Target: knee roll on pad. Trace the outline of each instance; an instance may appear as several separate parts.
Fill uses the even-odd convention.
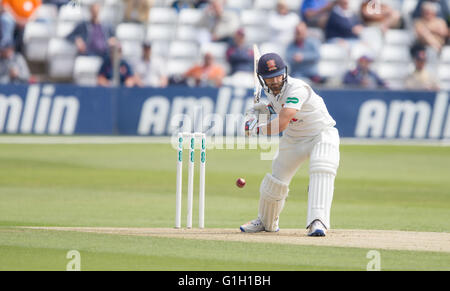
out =
[[[268,173],[264,178],[261,184],[260,189],[260,195],[259,216],[264,225],[266,231],[276,231],[278,227],[279,216],[284,206],[285,200],[288,195],[289,190],[288,185],[282,182]]]
[[[284,183],[270,174],[266,174],[266,175],[263,180],[260,187],[261,196],[265,196],[265,199],[275,201],[286,198],[288,196],[289,188],[288,190],[288,185]]]
[[[313,148],[310,159],[310,173],[326,173],[331,174],[335,176],[336,175],[340,157],[338,148],[335,144],[319,143]]]

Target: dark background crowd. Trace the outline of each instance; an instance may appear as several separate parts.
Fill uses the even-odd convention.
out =
[[[227,85],[251,88],[253,84],[253,44],[257,43],[262,53],[277,52],[287,61],[290,75],[302,79],[315,86],[346,88],[430,90],[450,90],[450,0],[195,0],[43,0],[15,1],[18,6],[21,2],[25,13],[29,3],[42,4],[29,19],[13,10],[11,1],[3,0],[0,10],[0,84],[13,84],[43,82],[73,83],[84,86],[164,87],[180,84],[217,87]]]

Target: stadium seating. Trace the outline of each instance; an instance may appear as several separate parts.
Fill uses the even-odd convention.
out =
[[[351,9],[356,12],[359,11],[363,0],[352,0],[348,2],[350,3],[349,4]]]
[[[76,23],[72,22],[60,22],[57,24],[56,31],[56,36],[60,38],[64,38],[68,36],[74,29],[76,25]]]
[[[340,80],[342,80],[343,77],[346,72],[350,67],[348,62],[330,61],[325,61],[321,60],[318,67],[319,71],[319,75],[324,76],[322,77],[333,79],[333,81]]]
[[[168,41],[161,40],[157,41],[153,41],[152,44],[152,54],[160,58],[165,59],[168,57],[169,53],[170,42]]]
[[[439,79],[442,81],[450,81],[450,64],[441,64],[439,67],[438,71]]]
[[[244,28],[245,32],[245,39],[246,43],[250,45],[263,43],[264,42],[270,41],[270,32],[266,29],[255,26],[248,26]]]
[[[265,43],[261,43],[259,47],[260,53],[263,54],[267,53],[274,52],[278,54],[283,58],[285,58],[286,54],[286,47],[282,44],[271,42],[263,42]]]
[[[321,48],[320,49],[320,54],[321,60],[328,61],[333,60],[343,62],[341,61],[346,61],[349,56],[347,49],[340,45],[336,44],[322,44]]]
[[[123,8],[119,6],[104,6],[101,11],[99,16],[100,20],[102,23],[106,23],[110,25],[115,26],[123,21]]]
[[[232,9],[238,11],[245,9],[249,9],[252,8],[252,0],[227,0],[225,3],[225,7],[229,9]]]
[[[126,59],[133,63],[142,57],[142,42],[152,43],[152,55],[162,59],[168,64],[169,72],[179,74],[195,63],[199,61],[205,52],[211,52],[218,63],[222,65],[229,71],[229,65],[226,60],[227,43],[205,42],[204,31],[198,25],[204,13],[201,9],[185,8],[178,11],[171,6],[175,0],[154,0],[150,10],[148,23],[123,23],[125,4],[122,0],[80,0],[81,7],[63,6],[58,10],[54,4],[43,4],[38,10],[32,21],[25,26],[24,41],[25,47],[24,54],[28,61],[46,63],[48,77],[54,80],[67,78],[70,72],[77,73],[78,78],[73,75],[73,79],[84,84],[82,70],[74,69],[76,54],[74,46],[64,40],[79,22],[90,18],[89,5],[99,2],[103,4],[100,14],[101,21],[109,24],[115,29],[116,35],[122,44],[123,54]],[[353,67],[360,56],[367,55],[376,60],[374,67],[383,78],[387,78],[396,87],[401,87],[406,74],[411,71],[412,65],[409,49],[415,37],[412,27],[411,14],[419,0],[391,0],[388,5],[402,13],[406,25],[401,29],[390,29],[383,35],[379,29],[372,27],[367,28],[362,35],[360,44],[353,45],[349,49],[325,42],[324,31],[319,28],[309,27],[309,35],[316,38],[322,43],[320,51],[321,58],[319,70],[322,75],[336,80],[342,77],[345,71]],[[268,14],[276,8],[277,0],[227,0],[224,7],[234,11],[239,15],[240,23],[246,33],[246,41],[248,45],[258,44],[262,53],[275,52],[285,58],[286,46],[271,41],[270,31],[267,27]],[[446,76],[450,62],[450,46],[446,46],[442,51],[435,71],[444,85],[450,82]],[[298,13],[304,0],[287,0],[286,3],[291,10]],[[350,4],[353,10],[358,11],[363,0],[351,0]],[[80,67],[86,60],[80,59]],[[232,83],[233,78],[229,77],[228,82]]]
[[[201,53],[203,54],[207,52],[211,53],[217,61],[221,60],[225,60],[226,56],[226,52],[228,47],[227,43],[221,42],[215,42],[213,43],[205,43],[201,45]]]
[[[183,25],[194,25],[198,24],[201,19],[204,13],[200,10],[192,8],[187,8],[180,11],[178,19],[178,24]]]
[[[410,56],[409,47],[407,46],[406,46],[385,45],[382,49],[379,59],[384,62],[410,62],[411,58]]]
[[[172,8],[166,7],[154,7],[150,9],[149,16],[149,22],[152,24],[157,23],[161,24],[162,23],[175,25],[177,21],[178,17],[176,10]]]
[[[72,75],[74,63],[77,51],[75,46],[71,43],[64,39],[58,38],[52,38],[49,43],[47,59],[48,65],[48,73],[51,78],[56,80],[61,79],[71,79]]]
[[[116,37],[121,41],[136,41],[141,42],[144,40],[145,36],[145,30],[143,25],[134,23],[122,23],[117,26],[116,33]]]
[[[237,72],[232,75],[224,79],[224,85],[232,86],[238,88],[245,88],[249,89],[254,87],[254,78],[253,73],[245,72]]]
[[[390,7],[395,10],[400,11],[402,10],[403,2],[406,2],[403,0],[390,0],[389,3]],[[408,1],[410,0],[405,0]]]
[[[366,27],[362,32],[360,36],[360,40],[361,42],[366,44],[375,54],[379,54],[382,49],[384,43],[383,34],[380,28],[376,27]]]
[[[440,59],[442,63],[450,64],[450,46],[445,46],[442,50],[441,54],[441,58]]]
[[[53,22],[57,21],[58,11],[57,6],[52,4],[42,4],[37,10],[34,16],[34,21]]]
[[[322,42],[326,41],[325,40],[325,34],[323,30],[319,28],[311,27],[309,27],[308,30],[308,36],[316,38]]]
[[[173,4],[175,0],[154,0],[153,5],[153,7],[169,7]]]
[[[266,11],[262,10],[245,9],[240,12],[240,21],[242,26],[266,26],[267,24],[268,14]]]
[[[404,0],[403,2],[402,0],[401,10],[400,10],[403,16],[408,16],[413,12],[419,0]],[[405,17],[407,18],[409,17]]]
[[[176,31],[176,38],[177,40],[186,41],[196,42],[198,38],[198,31],[196,27],[195,26],[187,25],[179,25]]]
[[[104,2],[102,3],[106,6],[123,6],[123,1],[121,0],[103,0]],[[88,0],[90,1],[94,1],[92,0]],[[99,2],[97,1],[96,1],[94,0],[96,2]]]
[[[174,39],[176,30],[175,26],[171,25],[161,24],[152,24],[147,27],[146,41],[150,42],[159,41],[170,41]]]
[[[405,80],[408,76],[409,74],[413,72],[414,68],[413,64],[409,63],[405,66],[406,65],[401,65],[393,64],[389,62],[384,62],[386,63],[378,63],[375,67],[377,72],[381,78],[389,82],[401,82]]]
[[[65,5],[60,7],[58,15],[58,22],[74,22],[76,23],[84,20],[88,20],[90,17],[90,12],[87,6],[82,6],[78,8],[74,8],[74,7],[67,5]]]
[[[197,59],[199,56],[199,48],[196,42],[184,41],[174,41],[170,43],[169,52],[169,57],[172,58],[182,58]]]
[[[272,10],[276,8],[276,1],[260,0],[255,0],[254,3],[253,7],[254,9],[267,10]]]
[[[350,69],[352,63],[349,60],[349,51],[344,47],[340,45],[336,44],[322,44],[320,51],[320,60],[318,68],[321,76],[329,79],[330,84],[336,84],[340,82],[343,78],[346,71]]]
[[[450,63],[445,63],[447,64],[441,64],[438,69],[438,74],[440,86],[440,89],[446,90],[450,90]]]
[[[99,3],[99,1],[95,0],[82,0],[79,2],[83,5],[87,5],[85,6],[91,5],[97,3]]]
[[[384,42],[387,45],[399,45],[410,46],[414,40],[414,36],[412,32],[398,29],[391,29],[387,31],[385,35]]]
[[[97,83],[97,78],[98,72],[102,64],[102,58],[94,56],[78,56],[75,61],[74,69],[73,72],[74,80],[77,85],[84,86],[95,86]]]
[[[130,40],[126,41],[122,41],[121,43],[122,49],[122,54],[125,59],[133,63],[142,58],[142,42],[138,41]]]
[[[55,33],[54,28],[51,24],[44,22],[31,22],[26,25],[24,32],[25,56],[29,61],[42,62],[46,60],[49,41],[54,34]]]
[[[169,75],[180,75],[184,73],[191,67],[196,63],[196,61],[191,59],[169,59],[167,62],[167,71]]]
[[[350,55],[351,60],[354,62],[360,58],[362,56],[368,56],[374,59],[375,59],[376,55],[372,49],[366,45],[362,43],[360,43],[355,45],[351,48]]]
[[[300,8],[302,4],[303,0],[289,0],[287,1],[286,2],[286,3],[290,10],[295,11],[299,11]]]

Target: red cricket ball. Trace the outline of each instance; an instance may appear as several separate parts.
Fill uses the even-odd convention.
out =
[[[246,183],[245,179],[241,178],[239,178],[238,180],[237,178],[236,184],[239,188],[243,188],[244,187]]]

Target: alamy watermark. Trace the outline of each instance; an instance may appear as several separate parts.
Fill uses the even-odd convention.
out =
[[[194,116],[187,114],[179,114],[172,116],[170,121],[169,130],[171,137],[171,142],[172,148],[176,150],[179,146],[178,133],[185,133],[200,132],[206,134],[207,147],[209,151],[210,149],[220,150],[260,150],[260,156],[261,160],[273,160],[277,151],[280,137],[279,134],[269,135],[260,134],[258,135],[254,132],[248,137],[245,131],[245,124],[247,117],[242,114],[227,114],[223,116],[219,114],[210,114],[198,116]],[[259,115],[260,125],[271,121],[267,115]],[[278,132],[278,124],[275,120],[268,125],[274,132]],[[185,149],[189,148],[189,143],[187,142],[182,145]],[[200,141],[196,142],[198,146]]]
[[[65,5],[67,5],[73,8],[80,8],[81,6],[80,0],[71,0]]]
[[[70,0],[67,4],[63,5],[70,8],[71,10],[71,12],[78,14],[82,13],[81,4],[81,0]]]
[[[382,9],[381,7],[382,5],[381,0],[372,0],[368,2],[367,8],[367,12],[370,14],[380,14],[382,13]]]
[[[66,254],[66,258],[70,260],[67,264],[66,267],[66,271],[81,271],[81,254],[76,250],[71,250]]]
[[[381,255],[379,251],[375,250],[371,250],[366,254],[366,258],[370,260],[367,265],[366,268],[367,271],[380,271],[381,269]]]

